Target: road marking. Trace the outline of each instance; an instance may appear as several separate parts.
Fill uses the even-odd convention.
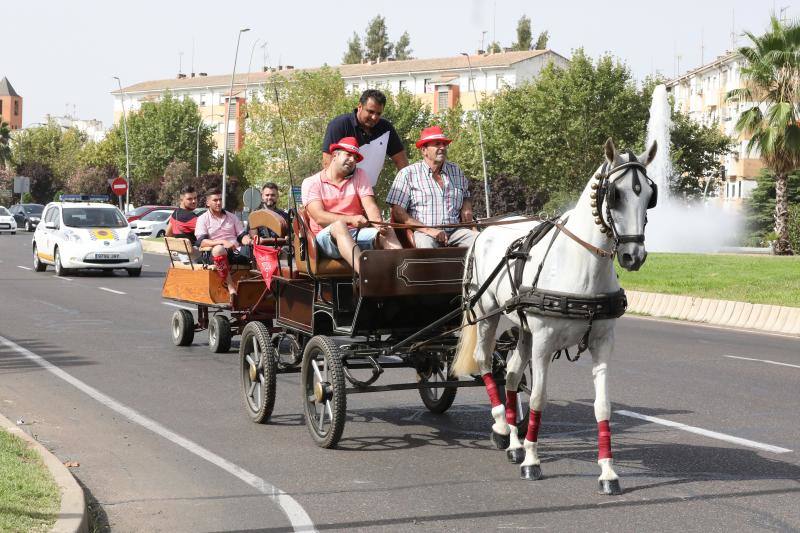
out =
[[[32,268],[24,266],[18,265],[17,268],[18,268],[30,271]]]
[[[97,287],[101,290],[103,290],[112,293],[121,295],[125,295],[127,293],[120,291],[104,287]]]
[[[195,308],[178,304],[169,302],[162,302],[163,306],[164,305],[175,307],[181,309],[185,309],[190,311],[194,311],[197,309]]]
[[[61,276],[57,276],[56,274],[55,278],[67,281],[74,281],[72,280],[74,279],[65,277]]]
[[[57,377],[63,380],[108,408],[116,412],[137,424],[168,440],[236,477],[265,495],[282,509],[295,531],[315,532],[315,526],[306,512],[295,499],[284,491],[196,443],[174,432],[162,425],[94,388],[59,368],[40,356],[0,335],[0,343],[37,364]]]
[[[796,368],[800,369],[800,365],[790,364],[776,361],[760,359],[729,355],[723,355],[723,357],[742,360],[751,361],[761,362],[771,364]]]
[[[692,426],[656,417],[649,416],[626,410],[618,410],[614,412],[624,416],[635,418],[697,434],[715,439],[762,450],[778,454],[792,452],[792,450],[730,435],[718,432]]]

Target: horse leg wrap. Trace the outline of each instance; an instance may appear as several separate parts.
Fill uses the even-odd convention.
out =
[[[487,373],[482,375],[483,380],[489,397],[492,408],[502,405],[499,395],[497,386],[495,381],[491,373]]]
[[[608,419],[598,422],[598,460],[607,459],[612,459],[611,446],[611,432]]]
[[[222,281],[225,282],[230,272],[230,269],[228,260],[227,255],[222,255],[218,256],[212,256],[215,266],[217,274]]]
[[[536,411],[531,408],[528,429],[526,436],[526,440],[532,442],[538,442],[538,433],[540,425],[541,419],[541,411]]]
[[[524,443],[525,455],[524,459],[521,465],[520,475],[521,479],[532,480],[530,481],[542,479],[542,474],[539,457],[538,456],[538,442],[532,442],[526,439]]]
[[[512,426],[516,425],[517,397],[517,391],[510,391],[506,390],[506,404],[505,408],[506,420],[509,425]]]

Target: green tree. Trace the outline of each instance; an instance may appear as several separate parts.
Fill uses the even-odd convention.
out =
[[[494,41],[492,42],[491,42],[487,48],[487,53],[500,53],[502,52],[502,48],[499,43],[500,42]]]
[[[354,31],[352,38],[347,41],[347,50],[342,60],[342,64],[357,64],[361,63],[364,56],[364,50],[359,35]]]
[[[12,153],[10,143],[10,129],[8,123],[0,121],[0,169],[5,169],[7,165],[11,160]]]
[[[393,49],[393,45],[389,39],[385,18],[377,14],[368,24],[364,41],[365,52],[364,57],[371,61],[379,60],[384,61],[392,56]]]
[[[727,95],[730,100],[755,103],[742,113],[736,125],[736,131],[751,136],[747,150],[759,154],[764,162],[775,174],[776,196],[774,219],[774,226],[777,237],[773,245],[774,253],[781,255],[789,255],[793,253],[789,240],[787,220],[788,210],[787,180],[789,173],[800,166],[800,93],[800,23],[783,24],[773,14],[769,30],[760,36],[745,32],[752,45],[737,50],[748,62],[741,70],[741,74],[746,83],[744,88],[732,91]]]
[[[395,44],[394,47],[394,59],[399,60],[404,60],[413,59],[412,55],[411,55],[413,51],[410,47],[410,36],[406,30],[401,36]]]
[[[543,50],[547,49],[549,38],[549,31],[545,30],[540,33],[535,44],[534,49],[539,50]]]
[[[65,192],[73,194],[106,194],[113,198],[113,191],[111,191],[108,180],[114,177],[112,172],[109,172],[109,168],[89,167],[85,167],[78,170],[69,177],[64,185]]]
[[[722,158],[730,152],[734,141],[719,130],[716,123],[710,126],[705,126],[690,119],[688,115],[678,112],[672,112],[672,125],[670,139],[670,153],[675,174],[671,184],[672,193],[688,199],[697,199],[702,197],[706,189],[713,194],[716,184],[721,176]]]
[[[531,19],[524,14],[518,21],[516,32],[517,34],[517,41],[511,45],[514,50],[521,51],[530,50],[532,47],[532,38]]]
[[[775,236],[774,229],[775,223],[774,219],[776,200],[776,181],[774,171],[764,168],[756,178],[757,184],[750,197],[744,200],[746,218],[747,242],[752,245],[764,245],[767,240],[774,240]],[[800,172],[794,171],[787,176],[787,205],[800,205]]]
[[[75,128],[65,129],[54,123],[44,126],[22,130],[15,137],[12,158],[16,165],[18,174],[32,177],[31,192],[38,202],[50,201],[55,191],[59,191],[71,175],[81,167],[80,159],[83,148],[86,143],[86,135]]]

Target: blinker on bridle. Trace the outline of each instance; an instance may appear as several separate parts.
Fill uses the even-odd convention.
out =
[[[628,151],[629,161],[612,168],[606,161],[600,172],[595,177],[596,181],[591,184],[593,190],[590,195],[595,223],[599,226],[602,233],[607,234],[614,239],[615,245],[628,242],[644,243],[644,234],[627,235],[618,233],[611,211],[618,204],[618,196],[616,182],[629,170],[633,171],[632,184],[632,189],[636,196],[640,195],[642,188],[639,171],[651,187],[651,196],[648,203],[647,209],[653,209],[657,204],[657,185],[646,175],[646,168],[631,151]],[[617,180],[611,181],[611,176],[622,171]],[[604,202],[605,204],[605,212],[607,223],[602,215]]]

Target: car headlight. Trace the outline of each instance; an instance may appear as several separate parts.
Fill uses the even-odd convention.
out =
[[[66,230],[65,235],[68,241],[75,242],[81,242],[81,237],[76,233],[72,231],[67,231]]]
[[[130,244],[134,243],[138,240],[138,236],[132,231],[131,230],[128,234],[127,239],[127,243]]]

